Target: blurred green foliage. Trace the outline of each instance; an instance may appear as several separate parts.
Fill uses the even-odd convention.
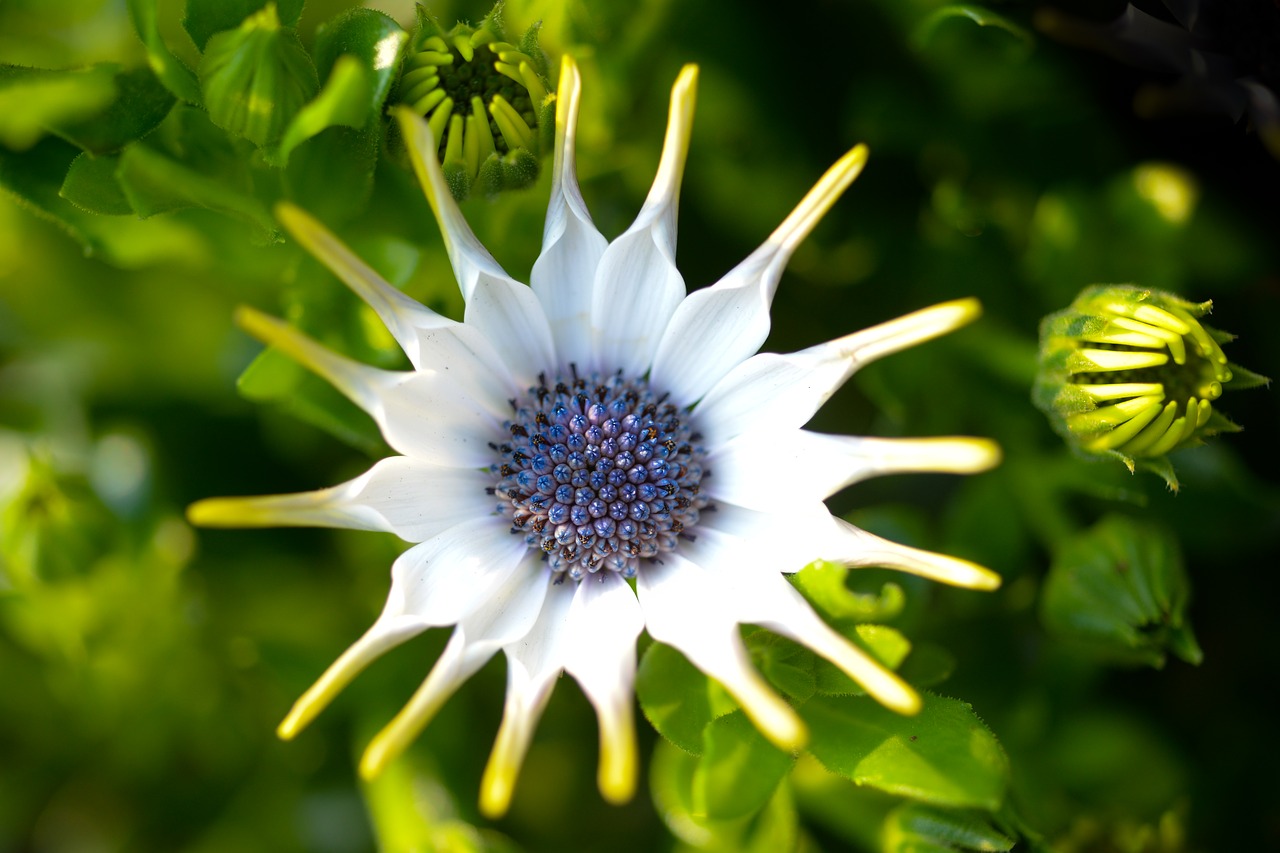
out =
[[[1273,376],[1280,361],[1276,165],[1243,128],[1197,121],[1138,123],[1130,114],[1133,73],[1052,43],[1033,28],[1033,3],[949,4],[932,0],[777,3],[509,0],[505,20],[518,33],[541,19],[540,44],[553,59],[570,50],[584,69],[578,164],[585,197],[606,236],[620,233],[641,203],[658,158],[670,83],[686,61],[703,68],[682,204],[680,265],[691,287],[710,283],[756,246],[833,160],[859,140],[872,148],[868,169],[794,257],[776,300],[770,350],[797,349],[947,298],[978,295],[987,313],[976,327],[869,367],[814,420],[816,429],[883,435],[975,434],[999,439],[1007,461],[994,472],[962,481],[922,475],[865,483],[831,500],[832,509],[882,536],[984,562],[1007,579],[997,594],[962,592],[881,571],[812,566],[795,583],[836,628],[932,692],[916,719],[885,712],[810,653],[760,630],[745,636],[754,661],[810,725],[813,754],[786,756],[764,741],[721,688],[663,645],[644,648],[638,682],[650,794],[619,810],[595,792],[595,718],[574,688],[558,689],[536,736],[510,815],[495,826],[478,819],[474,794],[502,708],[503,666],[490,664],[452,700],[405,759],[367,787],[355,782],[355,752],[409,695],[445,642],[435,631],[378,662],[296,743],[277,744],[272,730],[291,702],[379,611],[397,545],[386,537],[329,531],[195,532],[181,519],[184,505],[202,496],[313,489],[361,472],[385,448],[368,418],[320,382],[231,328],[236,303],[260,305],[356,359],[393,368],[404,361],[373,315],[280,233],[271,205],[288,198],[324,220],[397,287],[452,317],[462,309],[438,232],[384,118],[415,11],[409,3],[285,2],[14,1],[0,5],[0,568],[0,851],[165,850],[639,850],[1106,851],[1255,850],[1280,843],[1275,776],[1256,745],[1272,720],[1257,683],[1280,663],[1269,631],[1280,520],[1274,394],[1236,394],[1230,414],[1246,431],[1173,456],[1184,488],[1074,458],[1030,403],[1038,322],[1091,284],[1130,282],[1216,303],[1214,322],[1239,333],[1231,357]],[[539,251],[548,169],[533,188],[464,206],[479,237],[520,278]],[[481,20],[488,6],[456,0],[430,6],[439,21]]]

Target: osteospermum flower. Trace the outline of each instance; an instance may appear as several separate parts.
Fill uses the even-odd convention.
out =
[[[413,371],[388,373],[333,353],[281,322],[247,309],[238,317],[245,328],[325,377],[373,416],[396,455],[348,483],[309,494],[204,500],[191,508],[192,520],[205,525],[319,525],[391,531],[413,544],[393,565],[389,597],[380,617],[297,702],[278,731],[293,738],[371,659],[431,626],[456,626],[447,648],[409,703],[367,747],[360,772],[371,777],[407,746],[452,692],[500,649],[509,661],[504,717],[482,783],[481,806],[491,816],[504,812],[537,721],[561,672],[574,676],[596,709],[600,725],[599,787],[610,801],[626,800],[634,791],[636,763],[632,699],[636,638],[646,629],[724,685],[763,733],[784,750],[800,749],[807,733],[795,711],[754,671],[738,630],[742,622],[766,626],[827,658],[888,707],[912,714],[921,700],[903,680],[824,623],[784,576],[821,557],[854,566],[888,566],[961,586],[994,589],[999,577],[974,564],[888,542],[830,515],[823,499],[862,478],[900,471],[978,472],[996,462],[997,448],[981,439],[891,440],[821,434],[800,429],[860,365],[963,325],[979,313],[972,299],[946,303],[799,352],[755,354],[770,328],[769,307],[786,260],[862,168],[867,150],[859,145],[838,161],[760,248],[711,287],[688,294],[674,262],[678,196],[694,107],[696,68],[685,67],[674,86],[664,147],[655,183],[632,227],[610,243],[594,227],[575,181],[574,146],[580,79],[574,63],[565,59],[559,85],[553,182],[542,249],[527,287],[506,274],[473,235],[447,188],[428,125],[408,110],[398,113],[416,169],[439,224],[467,307],[462,323],[442,317],[391,287],[312,218],[288,205],[278,212],[289,231],[377,312],[411,359]]]

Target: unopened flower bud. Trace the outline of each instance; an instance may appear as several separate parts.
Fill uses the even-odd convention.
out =
[[[1120,662],[1162,667],[1169,652],[1189,663],[1199,664],[1203,657],[1186,616],[1190,587],[1176,540],[1166,529],[1144,524],[1124,516],[1113,515],[1062,543],[1045,582],[1041,600],[1041,617],[1053,635],[1089,646],[1106,658]]]
[[[460,23],[447,33],[419,5],[419,22],[404,63],[399,86],[399,100],[426,119],[438,144],[437,152],[452,195],[461,201],[477,190],[488,196],[531,185],[539,174],[541,153],[549,149],[554,135],[554,94],[548,93],[546,60],[537,43],[537,26],[531,27],[517,46],[505,40],[498,6],[475,28]]]
[[[1201,443],[1207,435],[1240,429],[1212,407],[1226,388],[1252,387],[1269,381],[1228,362],[1221,345],[1233,337],[1211,329],[1199,322],[1212,308],[1212,302],[1193,303],[1167,292],[1127,285],[1087,287],[1066,310],[1045,317],[1040,329],[1040,362],[1034,395],[1035,404],[1047,414],[1056,430],[1074,447],[1086,453],[1116,456],[1133,471],[1136,459],[1152,463],[1172,451]],[[1169,479],[1173,472],[1148,463]]]

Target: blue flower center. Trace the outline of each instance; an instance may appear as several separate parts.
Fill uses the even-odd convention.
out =
[[[630,380],[621,375],[580,377],[575,375],[548,383],[544,375],[522,400],[513,401],[515,416],[504,424],[511,437],[493,446],[501,461],[490,467],[497,480],[498,512],[511,520],[512,532],[524,536],[529,546],[545,553],[558,583],[567,575],[573,581],[604,569],[633,578],[641,560],[650,560],[676,548],[680,535],[694,527],[707,500],[699,495],[705,452],[688,426],[687,413],[650,389],[646,379]]]

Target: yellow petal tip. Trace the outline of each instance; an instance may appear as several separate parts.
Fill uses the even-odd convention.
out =
[[[210,498],[198,501],[187,507],[186,514],[188,522],[195,526],[204,527],[232,527],[251,526],[252,515],[240,500],[229,498]]]
[[[615,805],[623,805],[629,802],[634,796],[636,787],[635,769],[633,765],[628,769],[619,769],[611,772],[602,768],[598,780],[598,786],[602,796],[609,803]]]
[[[358,769],[358,773],[361,779],[366,782],[373,782],[383,772],[390,759],[375,737],[375,741],[367,747],[361,758]]]
[[[510,805],[512,794],[512,788],[508,782],[489,779],[487,776],[482,784],[478,807],[481,814],[487,819],[496,820],[506,815]]]

